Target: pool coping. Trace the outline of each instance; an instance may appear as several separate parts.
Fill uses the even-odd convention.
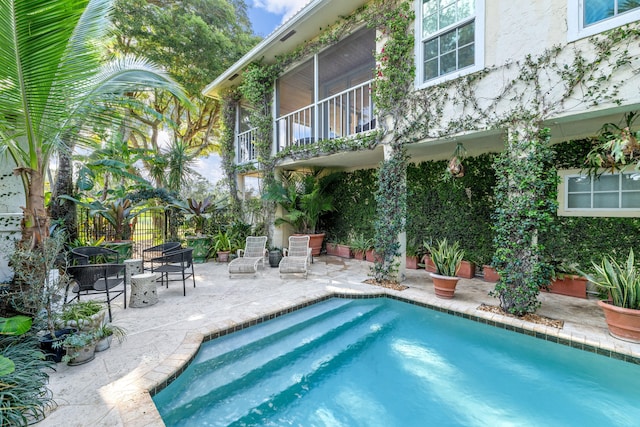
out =
[[[200,347],[204,343],[284,315],[333,298],[358,299],[389,298],[429,309],[537,338],[630,363],[640,365],[640,355],[621,347],[616,348],[613,343],[592,341],[582,334],[570,333],[554,327],[533,323],[519,319],[471,308],[456,307],[455,300],[443,300],[443,305],[437,305],[414,298],[406,297],[385,290],[371,293],[332,292],[319,297],[314,297],[299,303],[226,327],[217,327],[208,331],[192,332],[187,334],[178,351],[170,356],[145,377],[148,381],[146,391],[149,402],[158,418],[160,417],[152,398],[171,383],[186,370],[194,359]]]

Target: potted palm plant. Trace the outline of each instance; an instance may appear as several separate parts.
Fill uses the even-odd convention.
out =
[[[608,296],[607,300],[598,301],[598,305],[602,308],[609,331],[612,336],[624,340],[635,342],[640,342],[640,277],[638,273],[632,248],[625,263],[620,263],[610,256],[604,257],[599,264],[592,260],[593,274],[579,272]]]
[[[233,248],[234,243],[232,237],[229,232],[224,232],[220,229],[217,234],[213,238],[213,250],[216,255],[218,262],[229,262],[229,256]]]
[[[366,255],[366,251],[370,248],[371,244],[371,240],[364,237],[364,234],[353,234],[350,240],[350,246],[353,252],[355,259],[360,260],[364,260]]]
[[[328,184],[320,178],[322,170],[318,169],[311,172],[285,172],[281,173],[280,182],[275,182],[267,188],[264,197],[277,203],[281,206],[284,212],[283,216],[277,219],[274,224],[278,226],[288,223],[294,230],[295,234],[309,235],[313,255],[319,255],[321,250],[325,234],[318,230],[318,223],[321,215],[334,209],[332,197],[324,191]]]
[[[107,350],[110,346],[112,339],[115,337],[120,344],[125,339],[126,335],[126,331],[124,328],[111,324],[104,324],[96,331],[95,335],[97,342],[95,351],[99,352]]]
[[[427,249],[431,255],[432,260],[436,268],[436,273],[430,273],[434,284],[435,293],[437,297],[448,299],[453,298],[456,286],[459,280],[456,274],[465,251],[461,249],[458,242],[449,243],[445,237],[434,245],[427,245]]]

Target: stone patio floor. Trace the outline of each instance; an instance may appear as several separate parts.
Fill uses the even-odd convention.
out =
[[[260,268],[257,275],[229,278],[226,264],[211,262],[195,265],[196,289],[187,281],[187,295],[183,296],[182,283],[173,281],[168,288],[158,289],[159,302],[151,307],[123,309],[122,298],[113,304],[113,323],[126,329],[128,334],[123,344],[114,342],[109,350],[96,354],[95,360],[83,365],[70,367],[60,363],[50,377],[50,385],[57,407],[37,426],[120,426],[135,427],[164,425],[147,391],[161,384],[184,365],[197,351],[203,337],[288,308],[334,294],[386,294],[506,325],[543,337],[552,337],[595,348],[602,353],[615,352],[640,358],[640,345],[612,338],[607,331],[603,316],[594,299],[581,299],[542,292],[540,298],[542,305],[537,314],[565,321],[562,330],[476,309],[481,304],[497,305],[498,301],[487,294],[495,285],[478,278],[460,280],[453,300],[435,298],[430,277],[424,270],[408,270],[405,283],[409,288],[401,292],[363,283],[369,276],[370,263],[330,256],[319,256],[312,265],[308,279],[292,276],[280,278],[277,268]]]

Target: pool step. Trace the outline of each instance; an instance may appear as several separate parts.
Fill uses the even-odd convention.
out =
[[[262,324],[236,335],[232,347],[217,351],[219,356],[206,360],[199,356],[200,362],[189,366],[195,380],[182,383],[178,381],[172,385],[174,395],[180,395],[180,399],[176,399],[169,404],[163,402],[157,406],[169,410],[204,395],[210,395],[213,390],[218,390],[235,382],[234,387],[238,387],[238,381],[250,385],[253,379],[280,367],[281,363],[286,363],[285,357],[315,345],[324,337],[334,334],[363,319],[378,307],[356,305],[352,300],[342,300],[348,304],[329,304],[329,311],[314,306],[310,313],[305,313],[292,319],[287,316],[286,322],[273,322],[279,325]],[[237,345],[247,332],[251,332],[245,341],[246,345]],[[208,348],[203,348],[200,353],[215,354]],[[260,338],[260,331],[267,329],[267,336]],[[159,394],[156,400],[164,400],[164,395]]]
[[[173,402],[170,408],[165,406],[162,414],[167,426],[196,412],[215,410],[214,416],[222,426],[249,415],[253,409],[274,399],[293,388],[303,387],[335,364],[340,364],[342,359],[357,354],[358,348],[383,333],[386,327],[395,317],[388,313],[366,306],[343,307],[338,314],[302,329],[297,329],[284,342],[276,344],[271,348],[254,349],[250,346],[244,350],[249,350],[242,358],[201,375],[197,375],[179,401]]]

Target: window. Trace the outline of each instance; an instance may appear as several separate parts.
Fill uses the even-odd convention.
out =
[[[454,78],[465,72],[473,72],[482,67],[482,53],[484,2],[475,0],[420,0],[420,10],[418,22],[419,28],[418,32],[421,36],[421,42],[417,53],[420,63],[418,67],[420,79],[420,84],[429,83],[436,83],[447,78]]]
[[[640,173],[634,172],[626,172],[624,173],[605,173],[596,179],[577,173],[560,173],[563,177],[563,187],[561,193],[560,214],[582,216],[640,216]]]
[[[569,0],[568,7],[568,17],[569,39],[574,40],[596,34],[609,29],[635,21],[640,19],[640,1],[636,0]]]

